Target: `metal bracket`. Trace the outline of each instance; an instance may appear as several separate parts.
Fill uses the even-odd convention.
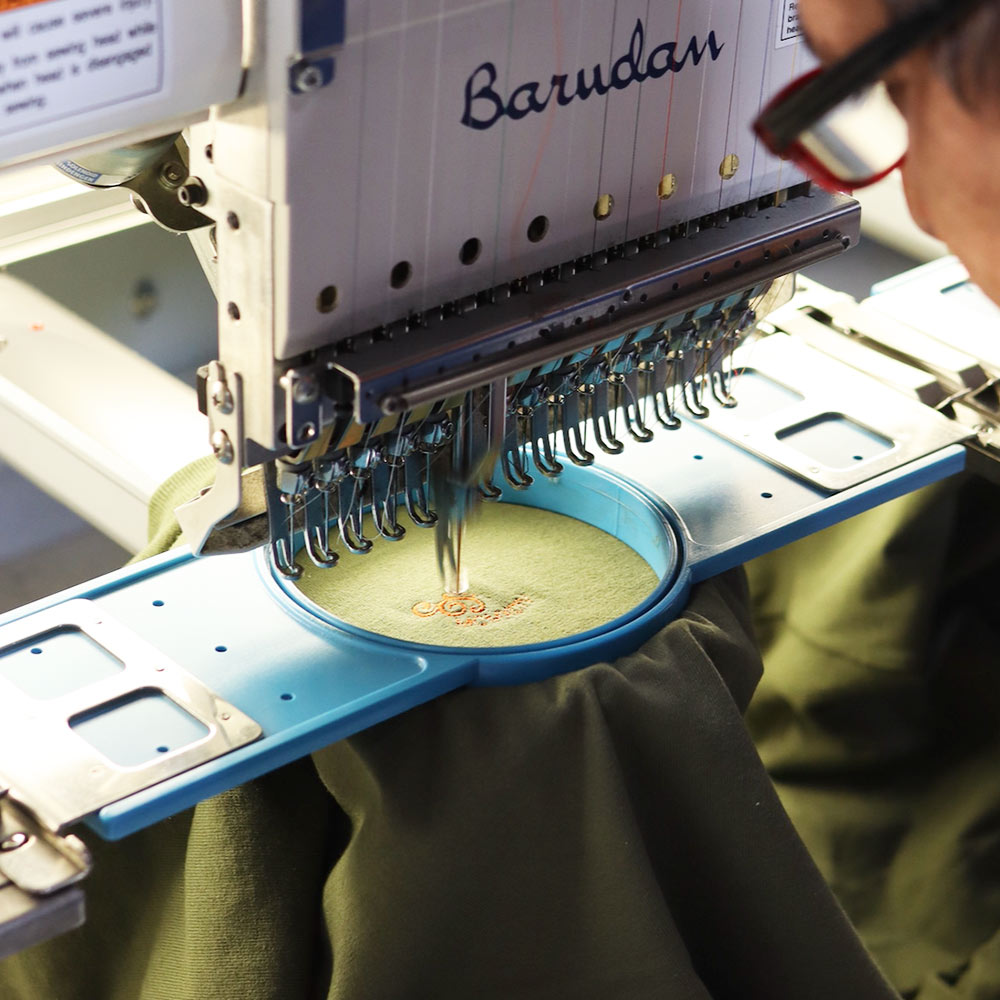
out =
[[[178,192],[187,176],[188,152],[186,142],[179,136],[175,142],[139,174],[123,182],[120,186],[131,191],[133,203],[137,209],[147,214],[160,226],[170,232],[183,233],[212,225],[213,220],[193,207],[183,204],[178,198]]]
[[[847,490],[971,436],[971,432],[926,406],[830,358],[781,332],[746,342],[734,355],[735,368],[742,373],[734,384],[739,397],[739,378],[764,379],[783,398],[759,409],[714,407],[702,420],[709,430],[826,491],[835,492]],[[835,442],[839,424],[841,434],[869,440],[857,449],[829,445],[831,434]]]
[[[285,394],[285,440],[290,448],[299,449],[313,442],[318,437],[320,426],[320,389],[315,374],[308,370],[290,368],[279,380]]]
[[[200,553],[216,525],[239,508],[242,497],[242,471],[245,465],[244,411],[243,406],[242,379],[237,373],[227,380],[225,368],[219,361],[212,361],[209,366],[207,383],[208,411],[211,445],[218,461],[215,482],[206,492],[177,508],[175,512],[184,537],[195,554]]]
[[[79,926],[84,920],[84,899],[82,890],[75,885],[90,872],[91,861],[86,846],[75,836],[57,836],[43,827],[25,810],[11,799],[7,789],[0,787],[0,959]]]
[[[3,764],[2,782],[48,829],[57,833],[102,807],[257,739],[263,730],[254,721],[89,600],[78,599],[20,619],[0,629],[0,651],[5,669],[0,676],[0,760]],[[147,711],[154,701],[161,712],[179,713],[187,725],[177,747],[144,745],[155,740]],[[88,661],[98,666],[97,675],[86,669]]]

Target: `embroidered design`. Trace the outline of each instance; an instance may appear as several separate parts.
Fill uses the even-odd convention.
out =
[[[444,594],[439,602],[435,603],[427,601],[419,602],[412,608],[413,613],[419,617],[428,618],[440,613],[448,617],[457,618],[468,612],[475,614],[485,611],[485,603],[474,594],[468,593],[459,595]]]
[[[413,606],[412,611],[415,616],[428,619],[439,614],[451,619],[457,626],[484,626],[513,617],[522,613],[532,599],[526,595],[519,595],[506,605],[494,610],[488,610],[484,601],[474,594],[468,593],[460,595],[445,594],[439,602],[422,601]]]

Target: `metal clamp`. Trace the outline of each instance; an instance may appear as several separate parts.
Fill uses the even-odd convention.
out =
[[[32,697],[5,675],[0,679],[0,778],[48,829],[56,833],[109,804],[255,740],[261,735],[261,726],[93,603],[81,598],[12,622],[0,629],[0,649],[9,665],[19,653],[45,664],[46,674],[58,681],[50,697]],[[135,731],[146,724],[140,716],[128,716],[127,706],[148,695],[163,696],[190,718],[201,735],[173,747],[157,746],[155,733]],[[76,730],[79,721],[99,717],[108,719],[113,737],[121,741],[152,741],[153,756],[119,764]],[[77,684],[79,649],[67,649],[66,637],[78,636],[96,645],[114,669],[105,677]]]
[[[242,471],[245,465],[244,418],[242,380],[237,373],[228,378],[225,367],[217,360],[209,364],[207,383],[210,442],[218,462],[215,483],[210,489],[177,509],[176,514],[185,539],[195,554],[200,554],[215,526],[238,509],[242,498]]]
[[[320,407],[321,393],[315,374],[307,370],[289,369],[279,380],[285,395],[285,439],[289,447],[296,449],[306,446],[318,437],[320,426]]]
[[[77,885],[91,870],[90,854],[83,843],[74,835],[58,836],[46,829],[10,797],[8,789],[0,787],[0,959],[79,926],[84,920],[84,895]]]

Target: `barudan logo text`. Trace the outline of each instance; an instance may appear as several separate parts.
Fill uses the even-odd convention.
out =
[[[553,75],[544,96],[540,96],[544,86],[538,81],[530,81],[514,88],[506,98],[494,88],[499,76],[494,62],[484,62],[469,76],[465,86],[465,104],[461,124],[476,130],[487,130],[505,116],[517,121],[530,114],[543,112],[554,98],[558,105],[565,106],[576,100],[587,101],[594,93],[602,97],[612,89],[622,90],[648,79],[657,79],[669,73],[679,73],[689,64],[698,66],[707,52],[712,62],[719,58],[725,44],[718,41],[714,31],[710,31],[702,43],[694,34],[678,58],[679,41],[666,42],[656,47],[645,58],[645,28],[640,18],[636,22],[627,52],[612,63],[606,82],[602,65],[596,64],[588,77],[587,69],[580,69],[575,76],[575,84],[571,84],[569,74]]]

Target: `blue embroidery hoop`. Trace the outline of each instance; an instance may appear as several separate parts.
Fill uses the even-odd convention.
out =
[[[505,491],[503,502],[566,514],[602,530],[623,542],[641,556],[657,574],[658,584],[649,596],[629,611],[603,625],[556,640],[505,647],[443,646],[416,643],[385,637],[340,620],[306,596],[295,584],[279,576],[262,560],[261,565],[283,601],[290,601],[318,621],[370,644],[372,655],[401,651],[418,652],[429,657],[474,657],[478,661],[474,685],[522,684],[631,653],[674,617],[686,602],[691,584],[683,533],[679,530],[677,517],[664,502],[636,484],[603,469],[580,469],[570,464],[556,480],[541,478],[525,492]]]

